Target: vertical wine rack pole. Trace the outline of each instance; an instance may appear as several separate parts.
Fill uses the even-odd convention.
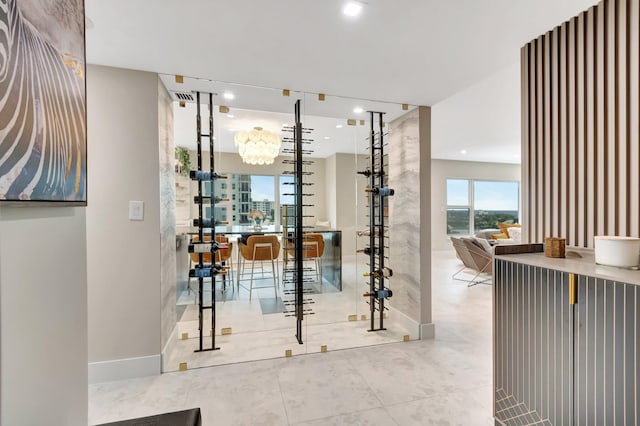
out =
[[[377,195],[378,201],[377,205],[378,211],[378,250],[375,251],[378,258],[378,268],[380,271],[384,270],[384,258],[385,218],[385,198],[381,191]],[[378,113],[379,121],[379,142],[378,163],[379,169],[377,170],[378,188],[385,188],[384,154],[383,113]],[[379,329],[384,330],[384,298],[379,298],[379,308],[378,312],[379,316]],[[384,290],[385,276],[377,277],[379,290]]]
[[[216,251],[214,248],[216,241],[216,234],[215,193],[215,177],[216,179],[214,156],[214,132],[213,109],[213,94],[209,92],[209,100],[208,104],[209,112],[209,149],[210,171],[211,178],[210,185],[211,191],[210,195],[211,217],[211,241],[212,245],[211,254],[212,268],[215,264],[216,258]],[[212,349],[217,349],[215,340],[216,312],[216,282],[217,276],[212,269],[212,288],[211,311],[211,325]],[[222,275],[223,285],[225,285],[226,275]],[[202,330],[200,330],[200,337],[202,341]]]
[[[215,262],[217,248],[215,236],[215,187],[214,182],[216,178],[214,158],[214,150],[213,93],[208,93],[209,123],[208,134],[202,134],[201,101],[201,92],[196,92],[196,124],[197,146],[197,174],[191,178],[197,180],[198,192],[196,202],[198,209],[198,217],[197,221],[199,244],[204,244],[205,226],[211,229],[210,253],[211,259],[208,275],[212,280],[212,300],[210,305],[204,306],[204,252],[198,250],[198,263],[197,268],[200,272],[196,275],[198,279],[198,328],[199,334],[198,347],[195,352],[209,351],[219,349],[215,344],[215,333],[216,317],[215,302],[216,298],[215,293],[216,276],[221,268]],[[203,343],[204,335],[204,311],[211,309],[211,330],[212,344],[210,348],[205,348]],[[202,137],[209,137],[209,155],[210,167],[208,179],[203,177]],[[203,207],[205,200],[203,193],[203,181],[210,181],[210,192],[209,201],[211,208],[211,217],[208,223],[204,220]]]
[[[283,138],[283,143],[292,144],[292,148],[283,148],[282,153],[292,153],[294,158],[282,160],[283,164],[293,165],[293,171],[286,171],[282,174],[293,175],[293,192],[280,194],[286,196],[294,196],[294,213],[290,216],[287,207],[283,216],[283,241],[284,247],[283,284],[293,283],[293,290],[284,289],[282,294],[293,295],[293,299],[283,300],[285,307],[284,315],[296,317],[296,337],[299,344],[303,344],[303,336],[302,323],[305,315],[314,315],[313,310],[308,306],[315,302],[309,297],[305,298],[314,289],[304,288],[304,284],[311,281],[310,277],[305,277],[304,258],[304,250],[309,248],[304,246],[305,238],[304,229],[308,227],[303,224],[304,217],[303,208],[313,206],[304,201],[305,197],[310,197],[314,195],[308,191],[304,193],[304,187],[313,186],[313,182],[304,182],[304,175],[313,175],[313,172],[303,169],[304,165],[313,164],[313,160],[304,159],[304,155],[312,154],[312,150],[302,148],[305,144],[310,145],[313,140],[309,138],[304,138],[302,134],[310,134],[313,129],[302,128],[300,99],[294,104],[294,113],[295,123],[293,127],[287,126],[282,131],[293,132],[292,137]],[[293,253],[294,267],[289,267],[289,242],[293,244]],[[292,279],[285,278],[290,271]]]
[[[384,131],[383,112],[370,111],[370,118],[371,128],[369,140],[370,163],[369,176],[369,281],[370,327],[369,331],[376,331],[385,330],[384,321],[385,298],[390,296],[390,292],[386,295],[385,279],[387,279],[384,259],[385,255],[385,232],[386,228],[385,219],[385,198],[390,195],[386,186],[386,178],[384,152]],[[378,328],[376,328],[376,311],[378,316]],[[376,117],[378,124],[378,130],[376,133]]]
[[[296,336],[299,344],[303,344],[302,337],[302,324],[304,313],[304,287],[303,258],[304,254],[303,249],[303,169],[302,146],[302,124],[300,120],[300,100],[298,99],[295,105],[295,120],[294,139],[295,161],[295,175],[294,179],[295,187],[295,206],[296,210],[295,221],[295,232],[294,236],[295,240],[295,284]]]
[[[200,92],[196,92],[196,109],[197,113],[196,117],[197,151],[197,165],[198,171],[202,171],[202,142],[201,115]],[[199,292],[198,301],[198,306],[199,318],[198,316],[199,342],[198,351],[203,351],[203,303],[204,277],[200,276],[198,279]],[[198,179],[198,216],[201,224],[203,217],[203,193],[202,189],[203,181],[202,179]],[[204,243],[204,228],[199,225],[198,230],[199,242]],[[204,269],[203,253],[199,253],[198,256],[199,261],[198,264],[200,270]]]
[[[369,192],[369,245],[370,249],[369,258],[370,273],[369,277],[370,283],[369,295],[370,309],[370,332],[375,330],[375,307],[376,300],[375,296],[376,284],[375,272],[376,268],[376,260],[375,249],[376,247],[375,234],[378,230],[376,227],[375,197],[373,192]],[[373,189],[375,185],[376,166],[375,161],[376,156],[375,135],[375,113],[370,111],[370,125],[371,127],[369,141],[370,167],[369,184],[369,188]]]

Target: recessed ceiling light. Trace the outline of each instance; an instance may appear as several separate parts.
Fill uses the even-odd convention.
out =
[[[464,150],[464,149],[459,152],[464,155],[465,154],[467,153],[467,150]]]
[[[329,140],[331,138],[329,136],[325,136],[324,138],[325,140]]]
[[[230,118],[234,118],[234,115],[232,114],[227,114],[227,117]]]
[[[362,3],[360,3],[355,1],[351,1],[347,3],[346,4],[343,9],[343,13],[348,16],[354,17],[359,15],[361,13],[362,9]]]
[[[223,95],[224,98],[228,100],[232,100],[236,97],[235,96],[233,93],[229,92],[225,92]]]
[[[341,129],[339,128],[343,128],[343,125],[342,124],[338,124],[337,126],[336,124],[336,128]]]
[[[355,107],[353,111],[354,113],[359,114],[363,112],[364,111],[362,107]]]

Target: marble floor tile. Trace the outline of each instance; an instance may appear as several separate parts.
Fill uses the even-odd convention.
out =
[[[243,332],[239,321],[232,336],[218,336],[218,341],[227,351],[206,352],[190,359],[188,371],[168,373],[158,376],[89,385],[89,424],[97,424],[197,407],[201,407],[204,426],[238,425],[492,425],[491,409],[492,397],[491,288],[487,286],[466,287],[466,283],[456,282],[450,278],[459,263],[451,251],[433,253],[433,309],[437,338],[431,340],[380,344],[401,341],[402,331],[390,326],[386,333],[367,333],[362,321],[332,323],[326,319],[340,315],[345,306],[368,313],[356,303],[334,300],[330,303],[345,303],[339,308],[326,307],[326,317],[305,323],[305,345],[292,344],[290,324],[285,329],[277,328],[278,320],[265,320],[263,332]],[[249,317],[260,311],[259,303],[250,304],[241,294],[239,299],[227,301],[222,309]],[[175,341],[172,363],[193,355],[194,339]],[[217,357],[225,365],[206,367],[212,361],[206,357]],[[282,357],[286,348],[293,349],[294,357]],[[328,345],[329,353],[318,353],[321,345]],[[274,358],[260,361],[251,361],[257,357]],[[358,348],[338,350],[349,344]],[[193,324],[186,324],[184,329],[193,330]],[[327,301],[336,294],[326,294]],[[394,325],[392,314],[388,325]]]
[[[387,411],[398,425],[409,426],[424,426],[428,425],[447,426],[487,426],[495,424],[492,417],[480,400],[481,396],[474,390],[469,391],[449,393],[406,403],[398,404],[386,407]]]
[[[294,423],[293,426],[338,426],[347,425],[370,426],[389,426],[398,425],[384,408],[376,408],[366,410],[348,413],[335,416],[331,416],[315,420],[299,423]]]
[[[322,418],[330,415],[341,414],[381,407],[382,403],[357,370],[346,359],[338,359],[320,354],[303,357],[282,366],[278,374],[278,378],[289,421],[293,423]]]

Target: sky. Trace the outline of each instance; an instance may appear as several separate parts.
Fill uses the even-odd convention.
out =
[[[275,201],[274,186],[274,176],[269,176],[251,175],[251,197],[253,201],[262,201],[266,199],[271,201]]]
[[[473,186],[474,210],[487,210],[491,211],[500,210],[507,210],[518,211],[519,197],[519,182],[506,182],[484,181],[477,180],[473,182]],[[463,179],[447,179],[447,205],[469,205],[470,201],[469,180]]]

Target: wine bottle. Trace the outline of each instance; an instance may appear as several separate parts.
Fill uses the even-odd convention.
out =
[[[196,227],[206,228],[210,228],[214,226],[214,224],[210,218],[202,218],[201,220],[197,219],[193,219],[193,226]],[[227,221],[215,221],[215,225],[227,225],[230,223]]]
[[[229,198],[225,198],[206,196],[201,196],[203,197],[198,196],[194,196],[194,203],[196,204],[200,204],[202,199],[202,203],[214,203],[212,204],[229,201]]]
[[[385,277],[387,278],[393,276],[393,272],[391,268],[385,267],[380,269],[376,270],[372,273],[364,273],[363,275],[366,277],[372,276],[377,278],[378,277]]]
[[[366,177],[370,177],[372,173],[371,171],[367,169],[367,170],[362,171],[358,171],[357,174],[360,174],[365,176]]]
[[[380,299],[392,297],[392,291],[390,290],[379,290],[372,292],[374,293],[368,292],[363,294],[364,297],[370,297],[372,296],[377,299]]]
[[[215,172],[200,170],[191,170],[190,173],[190,177],[192,180],[209,181],[216,179],[227,179],[227,177],[219,174]]]
[[[198,242],[199,243],[188,244],[188,253],[210,253],[215,252],[222,249],[227,249],[228,245],[223,243],[215,242],[213,243],[209,242],[205,242],[202,243]]]
[[[208,266],[201,268],[197,268],[189,270],[189,277],[196,278],[209,278],[215,275],[218,275],[224,273],[224,266],[217,264],[213,264],[215,265]]]
[[[366,255],[371,255],[371,253],[378,254],[379,254],[380,251],[378,247],[372,247],[374,248],[368,247],[363,248],[365,249],[359,249],[355,251],[358,253],[363,253]]]
[[[375,194],[378,194],[382,196],[393,196],[395,192],[394,189],[387,187],[375,187],[373,188],[365,188],[365,191],[368,192]]]

